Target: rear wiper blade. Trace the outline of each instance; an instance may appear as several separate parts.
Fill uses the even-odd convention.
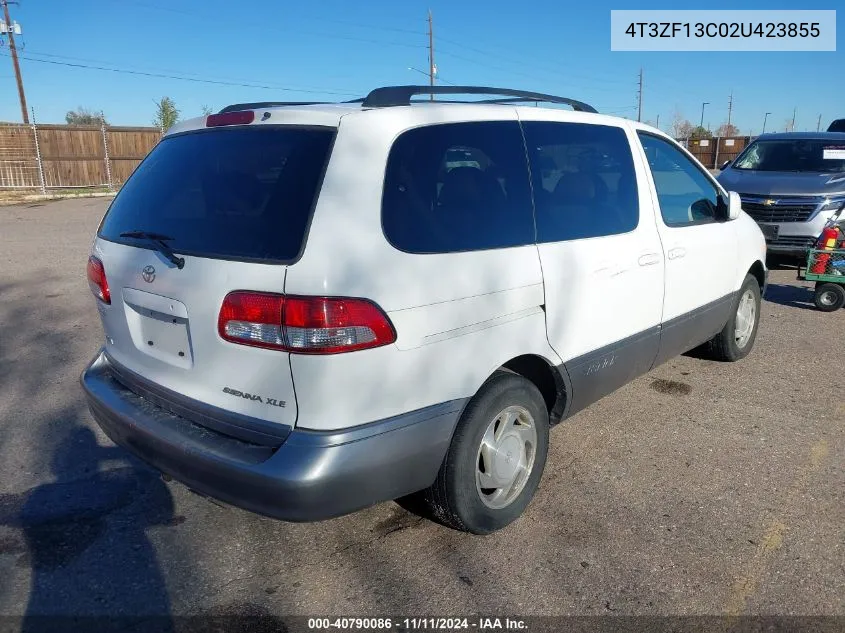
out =
[[[174,238],[163,234],[138,230],[133,230],[120,233],[120,237],[128,238],[143,239],[148,241],[157,247],[157,250],[179,269],[183,268],[185,263],[185,259],[176,255],[171,248],[167,245],[166,241],[175,239]]]

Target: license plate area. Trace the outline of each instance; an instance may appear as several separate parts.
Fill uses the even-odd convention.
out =
[[[766,241],[777,241],[779,234],[779,225],[765,224],[759,224],[760,227]]]
[[[128,328],[134,345],[140,352],[169,364],[186,369],[190,368],[193,362],[187,313],[184,304],[159,296],[156,301],[146,300],[138,301],[137,293],[128,298],[124,292],[124,304]]]

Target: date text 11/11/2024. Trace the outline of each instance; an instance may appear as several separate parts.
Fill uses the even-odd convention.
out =
[[[488,617],[469,618],[465,617],[451,618],[429,617],[402,617],[398,618],[308,618],[308,630],[350,630],[415,631],[419,630],[448,631],[474,630],[479,631],[497,631],[501,630],[528,631],[527,623],[523,620],[510,618]]]

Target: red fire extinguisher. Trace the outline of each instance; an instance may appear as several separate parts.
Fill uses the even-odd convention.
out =
[[[817,244],[817,249],[828,251],[836,249],[838,233],[838,229],[835,225],[824,228]],[[831,255],[827,253],[817,253],[811,272],[815,274],[825,274]]]

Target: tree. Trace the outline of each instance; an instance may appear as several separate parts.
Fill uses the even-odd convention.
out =
[[[205,105],[203,105],[201,109],[203,115],[206,116],[210,115],[213,113],[213,109],[209,106]]]
[[[711,132],[702,126],[699,125],[694,127],[691,131],[690,138],[705,139],[713,138]]]
[[[738,136],[740,132],[738,127],[732,124],[728,123],[724,123],[718,127],[715,133],[715,136],[720,137],[725,137]]]
[[[690,138],[694,125],[683,117],[682,112],[676,111],[673,116],[671,128],[672,135],[677,139],[686,139]]]
[[[165,132],[178,121],[180,112],[176,107],[175,103],[172,98],[165,96],[156,102],[156,113],[152,123]]]
[[[68,125],[94,125],[99,126],[102,124],[107,124],[101,112],[96,112],[80,106],[75,110],[71,110],[66,113],[65,120]]]

